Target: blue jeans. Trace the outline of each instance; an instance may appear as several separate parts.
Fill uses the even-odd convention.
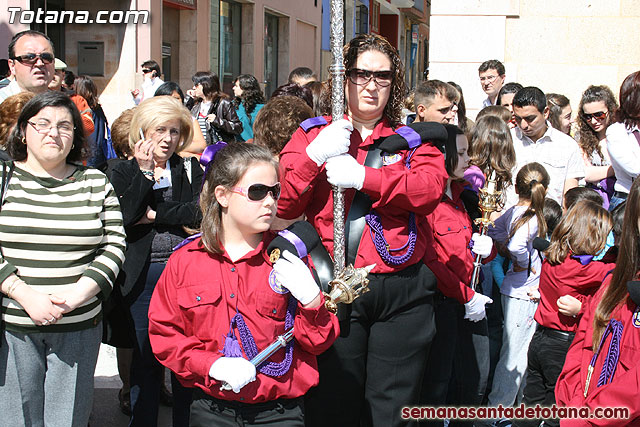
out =
[[[626,200],[626,196],[625,198],[618,197],[614,195],[610,200],[609,209],[608,207],[609,212],[613,211],[615,207],[616,207],[623,202],[627,201]]]
[[[493,407],[500,405],[507,407],[512,406],[516,401],[521,399],[527,365],[527,353],[529,345],[537,325],[534,318],[538,303],[528,300],[523,300],[502,295],[502,303],[504,318],[503,342],[499,360],[495,370],[491,392],[488,397],[488,406]],[[476,425],[490,425],[493,420],[483,420]]]

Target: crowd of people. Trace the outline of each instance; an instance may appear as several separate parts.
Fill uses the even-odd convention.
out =
[[[223,92],[219,77],[209,70],[195,73],[188,91],[173,82],[164,82],[159,64],[151,59],[142,63],[143,86],[131,91],[132,106],[109,125],[92,78],[73,75],[56,56],[50,38],[32,29],[15,35],[9,46],[9,77],[0,82],[0,283],[2,315],[0,350],[0,409],[12,425],[86,426],[92,409],[93,377],[101,342],[116,346],[122,387],[119,392],[120,410],[130,416],[130,426],[156,426],[160,403],[172,404],[173,425],[401,426],[402,407],[511,407],[515,405],[601,408],[625,407],[627,418],[425,420],[429,425],[474,426],[640,425],[639,384],[635,356],[640,349],[640,183],[640,71],[625,77],[617,98],[609,87],[595,84],[585,89],[575,115],[566,96],[508,81],[503,63],[487,60],[478,69],[480,86],[487,96],[474,122],[467,116],[462,88],[454,82],[427,80],[407,89],[399,53],[383,36],[359,35],[344,46],[345,117],[333,121],[330,109],[333,78],[323,82],[307,67],[292,70],[288,82],[265,96],[255,75],[236,76],[231,95]],[[326,284],[333,278],[334,230],[334,187],[344,189],[346,264],[369,269],[369,291],[333,314],[326,308]],[[321,243],[310,249],[294,232],[302,220],[311,225]],[[292,338],[264,362],[251,360],[288,330]],[[283,237],[296,247],[273,256],[270,246]],[[171,391],[165,385],[165,368],[171,372]]]

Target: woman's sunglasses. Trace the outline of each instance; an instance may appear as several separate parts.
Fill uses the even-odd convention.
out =
[[[265,199],[268,193],[271,193],[271,195],[274,200],[278,200],[280,195],[281,189],[280,183],[276,183],[276,184],[272,186],[268,186],[263,184],[253,184],[248,187],[249,188],[235,187],[230,190],[235,193],[245,195],[249,201],[261,201]]]
[[[601,111],[590,114],[586,113],[582,113],[582,118],[583,117],[585,121],[589,121],[593,118],[595,118],[599,120],[604,120],[607,116],[607,112]]]
[[[362,86],[366,85],[373,79],[378,86],[383,87],[387,87],[392,83],[393,79],[393,71],[389,70],[379,71],[373,71],[356,68],[351,68],[353,69],[348,70],[347,75],[353,84]]]

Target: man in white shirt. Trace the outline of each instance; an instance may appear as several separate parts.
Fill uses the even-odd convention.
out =
[[[493,105],[496,105],[496,102],[499,92],[503,85],[506,77],[504,64],[497,60],[489,60],[482,63],[478,69],[481,86],[483,90],[488,96],[483,102],[482,108]]]
[[[584,177],[584,166],[578,145],[571,137],[553,128],[547,120],[549,113],[544,92],[535,87],[526,87],[517,92],[513,100],[514,116],[517,126],[511,130],[516,157],[516,168],[513,174],[513,182],[521,167],[528,163],[537,162],[544,166],[550,177],[550,182],[546,196],[552,198],[562,205],[563,196],[566,191],[578,185],[579,180]],[[514,205],[518,200],[512,185],[507,193],[507,207]]]
[[[435,122],[447,124],[452,122],[457,111],[455,101],[457,94],[457,90],[450,84],[437,80],[429,80],[421,83],[416,87],[414,97],[414,103],[416,111],[416,122]]]
[[[5,87],[0,90],[0,103],[12,95],[25,91],[40,93],[48,90],[48,85],[54,77],[54,50],[50,39],[43,33],[33,30],[27,30],[16,34],[8,45],[9,61],[9,67],[15,78]]]
[[[141,86],[141,90],[136,89],[131,91],[135,104],[137,105],[144,100],[153,97],[158,87],[162,85],[164,81],[160,79],[161,71],[158,63],[153,60],[148,60],[141,65],[143,76],[143,82]]]

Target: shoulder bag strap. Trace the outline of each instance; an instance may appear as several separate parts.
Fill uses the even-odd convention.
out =
[[[0,190],[0,209],[4,203],[7,192],[9,185],[9,183],[15,167],[14,161],[9,162],[9,166],[7,169],[7,162],[3,162],[2,179]]]
[[[372,203],[368,196],[364,193],[357,190],[350,207],[346,221],[345,228],[345,236],[346,246],[345,251],[347,255],[347,265],[354,262],[362,235],[363,235],[366,222],[365,215],[369,213]],[[312,259],[322,287],[323,291],[328,292],[329,288],[329,283],[333,278],[333,270],[334,262],[324,246],[319,243],[310,253]],[[378,148],[380,143],[376,143],[370,149],[365,160],[364,165],[369,167],[380,168],[382,164],[381,150]]]

